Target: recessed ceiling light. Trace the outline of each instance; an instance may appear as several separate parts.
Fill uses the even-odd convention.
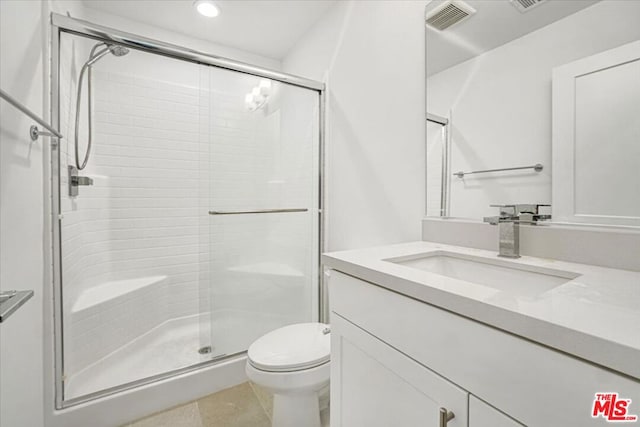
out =
[[[195,0],[193,5],[197,10],[200,14],[206,17],[215,17],[219,15],[220,11],[214,2],[210,0]]]

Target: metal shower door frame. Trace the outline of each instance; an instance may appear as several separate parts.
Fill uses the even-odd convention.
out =
[[[318,321],[327,323],[327,298],[321,256],[325,246],[325,162],[326,89],[324,83],[285,73],[264,68],[145,37],[58,14],[51,13],[51,121],[56,128],[60,128],[60,44],[61,34],[65,33],[120,45],[137,50],[190,62],[238,72],[277,81],[286,84],[318,92],[319,121],[318,148],[319,161],[318,170],[318,268],[316,277],[318,290]],[[52,233],[51,262],[52,260],[54,356],[55,409],[63,409],[109,395],[214,365],[224,363],[239,356],[235,355],[200,363],[117,386],[71,399],[64,399],[64,374],[62,287],[61,233],[60,142],[52,139],[51,148],[51,217]]]
[[[440,217],[449,217],[449,185],[450,175],[449,171],[450,165],[450,151],[449,128],[450,123],[449,119],[433,114],[426,112],[426,123],[430,122],[442,126],[442,142],[441,177],[440,211]],[[425,156],[425,183],[427,178],[426,171],[427,160]],[[427,190],[425,186],[425,213],[427,208],[426,204],[427,198],[426,192]]]

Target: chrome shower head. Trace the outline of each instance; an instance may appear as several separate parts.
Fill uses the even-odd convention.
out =
[[[129,53],[129,49],[123,46],[117,45],[108,45],[108,47],[111,52],[114,56],[119,57],[123,56]]]
[[[121,57],[129,53],[129,49],[119,45],[103,42],[99,42],[92,47],[88,59],[82,67],[78,78],[76,104],[75,133],[75,160],[77,170],[83,170],[86,166],[88,161],[92,143],[92,137],[91,93],[92,89],[91,78],[92,74],[91,71],[94,64],[102,58],[110,53],[117,57]],[[80,162],[78,141],[79,127],[79,116],[81,104],[82,83],[85,72],[88,72],[88,102],[89,106],[88,111],[88,140],[84,160]]]
[[[92,49],[88,60],[84,66],[89,67],[109,53],[112,53],[114,56],[119,57],[123,56],[129,53],[129,49],[119,45],[111,44],[107,44],[105,48],[96,52],[99,47],[105,45],[105,43],[97,43]]]

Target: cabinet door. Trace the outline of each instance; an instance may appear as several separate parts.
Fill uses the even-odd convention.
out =
[[[469,427],[521,427],[524,425],[517,422],[476,398],[475,396],[471,395],[469,397]]]
[[[467,427],[467,413],[468,393],[336,314],[332,312],[331,391],[331,427],[387,427],[391,426],[414,427],[439,427],[440,408],[445,408],[456,416],[445,425],[449,427]]]

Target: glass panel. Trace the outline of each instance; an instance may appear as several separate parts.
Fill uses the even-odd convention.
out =
[[[200,346],[200,293],[204,287],[199,286],[200,255],[202,231],[199,218],[208,219],[202,208],[209,202],[201,200],[199,189],[199,161],[202,157],[199,130],[208,127],[208,92],[200,88],[203,69],[208,83],[208,67],[133,50],[121,56],[98,45],[93,54],[106,53],[92,65],[92,87],[93,143],[87,167],[78,174],[93,179],[93,185],[79,186],[79,196],[69,197],[67,167],[75,164],[74,144],[77,83],[83,66],[89,58],[96,41],[62,33],[60,71],[61,131],[67,137],[61,141],[60,187],[63,218],[61,225],[63,313],[64,398],[70,399],[195,364],[206,358],[198,353]],[[87,147],[87,73],[85,73],[79,137],[81,162]]]
[[[442,216],[444,207],[442,197],[443,150],[445,146],[445,142],[444,138],[445,134],[445,127],[437,123],[427,121],[426,144],[426,212],[427,216]]]
[[[318,192],[319,96],[316,92],[268,80],[218,69],[211,69],[210,172],[210,211],[225,213],[210,215],[210,300],[212,357],[244,352],[254,340],[266,332],[291,323],[315,321],[317,317],[318,237]],[[306,209],[301,212],[262,213],[238,213],[274,209]]]

